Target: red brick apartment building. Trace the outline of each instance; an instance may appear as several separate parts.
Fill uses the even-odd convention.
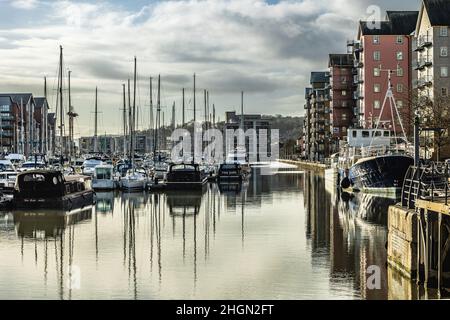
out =
[[[380,127],[393,130],[392,116],[393,110],[387,102],[382,115],[383,105],[388,87],[388,70],[392,70],[391,75],[393,93],[406,130],[409,130],[410,94],[411,94],[412,72],[411,68],[413,35],[416,26],[418,15],[418,11],[387,11],[386,21],[380,21],[376,24],[364,21],[360,21],[357,41],[352,41],[348,43],[354,57],[355,75],[354,82],[358,85],[354,94],[356,107],[359,112],[359,125],[364,128],[374,128],[380,119]],[[397,117],[394,117],[396,132],[401,131]]]

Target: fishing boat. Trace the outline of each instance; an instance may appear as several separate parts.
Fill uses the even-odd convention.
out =
[[[166,181],[166,189],[182,189],[186,190],[201,189],[206,186],[207,180],[207,176],[205,172],[200,169],[200,165],[196,164],[171,164],[168,171]]]
[[[115,189],[117,184],[115,180],[114,171],[114,167],[111,165],[100,165],[95,167],[94,172],[92,184],[93,189],[96,190],[113,190]]]
[[[91,178],[86,176],[69,176],[65,177],[61,171],[51,170],[34,170],[21,173],[17,176],[17,182],[14,191],[14,205],[16,208],[37,209],[48,209],[71,210],[88,206],[94,204],[95,196],[91,186]]]

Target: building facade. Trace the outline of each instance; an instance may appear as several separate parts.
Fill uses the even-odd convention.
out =
[[[373,128],[377,126],[387,129],[402,131],[395,113],[395,108],[390,106],[385,99],[390,75],[392,88],[396,104],[403,122],[407,123],[409,119],[412,75],[411,69],[412,55],[412,34],[415,29],[418,15],[418,11],[387,11],[386,21],[378,21],[374,26],[373,22],[360,21],[357,41],[349,41],[348,45],[354,57],[355,75],[354,81],[358,84],[354,96],[359,113],[359,125],[364,128]]]
[[[339,148],[339,142],[343,140],[347,135],[348,129],[358,125],[358,121],[355,116],[359,114],[359,111],[355,110],[354,89],[358,84],[358,78],[353,79],[353,71],[354,67],[353,56],[352,54],[330,54],[329,59],[329,69],[330,81],[329,85],[331,102],[330,101],[331,112],[330,119],[331,123],[332,145],[332,153],[338,152]]]
[[[437,96],[448,97],[450,88],[450,78],[449,74],[450,62],[449,50],[450,46],[450,37],[449,33],[450,19],[450,1],[436,0],[423,0],[419,14],[415,31],[414,52],[415,59],[413,65],[413,69],[416,74],[416,80],[413,87],[418,90],[419,96],[424,96],[433,101]]]

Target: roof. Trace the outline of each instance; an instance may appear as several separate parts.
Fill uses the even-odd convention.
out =
[[[37,108],[41,108],[45,105],[44,104],[49,108],[47,99],[44,97],[36,97],[35,99],[34,97],[35,103],[35,107]]]
[[[360,33],[363,35],[409,35],[415,30],[419,14],[419,11],[387,11],[386,20],[384,21],[379,21],[380,27],[373,27],[373,21],[360,21]]]
[[[423,0],[423,4],[425,7],[430,20],[432,26],[450,26],[450,0]]]
[[[353,55],[351,54],[330,54],[329,57],[329,67],[334,66],[353,66]]]
[[[12,99],[8,96],[0,96],[0,105],[11,105],[13,103]]]
[[[329,72],[311,72],[311,76],[310,81],[311,84],[316,83],[325,83],[329,82],[329,77],[328,79]]]
[[[27,103],[31,100],[35,100],[33,99],[33,95],[30,93],[2,93],[0,96],[10,96],[13,101],[14,102],[20,105],[21,102],[23,102],[23,104],[29,104]]]

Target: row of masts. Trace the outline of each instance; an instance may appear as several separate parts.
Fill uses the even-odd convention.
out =
[[[135,56],[134,61],[133,96],[133,103],[131,103],[131,82],[129,78],[127,85],[122,83],[123,95],[123,129],[124,139],[123,150],[124,156],[128,156],[132,164],[135,156],[136,142],[136,98],[137,76],[137,59]],[[68,71],[68,95],[69,111],[67,114],[69,118],[68,150],[65,149],[64,139],[65,135],[64,112],[63,87],[63,49],[60,45],[60,56],[58,80],[58,94],[57,101],[59,104],[59,112],[60,146],[61,156],[68,155],[70,157],[74,156],[74,119],[79,116],[74,110],[71,99],[71,75],[72,71]],[[161,76],[158,74],[157,99],[156,122],[153,113],[153,78],[150,76],[150,131],[153,131],[153,154],[156,155],[161,149],[160,133],[161,129]],[[216,113],[215,104],[212,105],[212,115],[210,112],[209,92],[205,88],[204,93],[204,116],[205,130],[215,126],[216,122]],[[95,93],[94,130],[94,152],[99,153],[98,136],[98,89],[96,86]],[[193,76],[193,119],[194,127],[197,122],[196,85],[196,73]],[[182,90],[182,128],[186,127],[185,96],[185,87]],[[244,129],[244,113],[243,109],[244,101],[244,92],[241,92],[241,128]],[[175,129],[176,124],[175,117],[175,101],[172,106],[172,120],[171,118],[172,129]],[[47,91],[45,85],[45,95],[47,98]]]

